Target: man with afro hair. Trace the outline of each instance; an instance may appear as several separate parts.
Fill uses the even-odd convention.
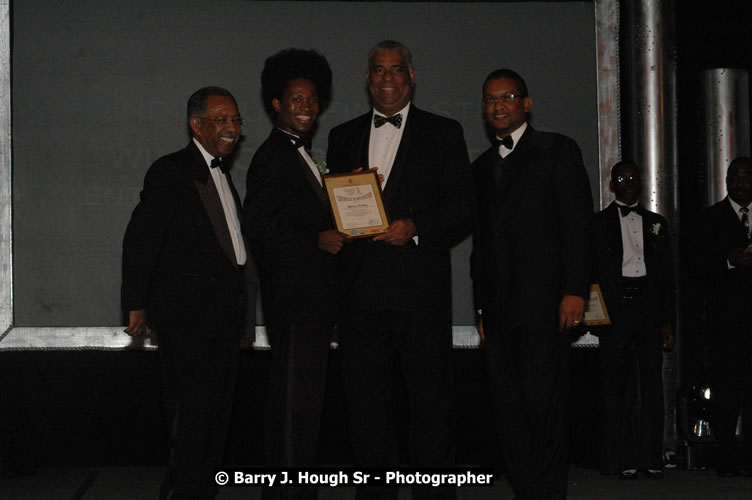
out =
[[[287,49],[267,58],[261,77],[264,105],[274,125],[269,137],[256,152],[248,169],[244,229],[253,255],[257,262],[269,341],[272,349],[272,367],[265,419],[266,459],[268,464],[283,467],[316,465],[318,439],[324,394],[328,355],[337,311],[334,260],[346,238],[332,227],[329,203],[321,178],[325,166],[310,154],[311,135],[318,114],[329,100],[332,74],[328,62],[323,56],[312,50]],[[278,487],[264,489],[263,498],[316,498],[316,487]]]

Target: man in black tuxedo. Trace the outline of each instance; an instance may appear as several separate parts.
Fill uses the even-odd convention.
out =
[[[134,210],[123,240],[122,304],[129,317],[125,332],[134,336],[143,334],[148,323],[159,334],[159,352],[164,394],[171,424],[169,467],[159,498],[180,499],[208,499],[214,496],[214,468],[221,464],[231,412],[244,310],[241,271],[247,258],[239,220],[239,200],[225,163],[239,140],[242,122],[235,100],[227,90],[216,87],[206,87],[195,92],[188,101],[188,121],[193,138],[186,148],[158,159],[147,172],[139,203]]]
[[[720,477],[736,476],[740,471],[747,475],[752,474],[752,413],[752,371],[749,366],[752,355],[752,245],[749,211],[752,207],[752,157],[739,157],[731,162],[726,176],[727,197],[703,211],[698,221],[696,237],[693,247],[695,259],[693,269],[705,279],[706,307],[709,359],[709,372],[715,408],[711,424],[719,444],[717,471]],[[741,460],[737,457],[735,430],[740,409],[744,420],[744,437]]]
[[[673,323],[675,319],[675,286],[669,229],[665,218],[642,207],[638,202],[641,191],[641,179],[638,167],[629,161],[621,161],[612,168],[609,187],[617,200],[595,215],[595,233],[598,263],[596,280],[600,285],[612,324],[599,335],[599,347],[603,401],[603,419],[601,472],[605,474],[621,473],[620,479],[636,479],[638,469],[651,479],[662,479],[664,410],[662,374],[663,350],[673,347]]]
[[[356,460],[360,466],[397,466],[399,462],[393,407],[395,365],[399,367],[406,386],[409,403],[409,443],[410,463],[416,466],[450,466],[454,464],[454,442],[451,375],[450,371],[452,347],[451,320],[450,248],[469,233],[475,199],[462,127],[455,121],[420,110],[411,101],[416,77],[409,48],[396,41],[383,41],[369,51],[367,81],[374,110],[332,129],[329,136],[328,163],[333,172],[347,172],[361,168],[377,168],[383,179],[385,203],[391,222],[385,233],[374,238],[355,241],[342,252],[344,311],[338,330],[352,442]],[[397,498],[397,489],[360,488],[356,498]],[[454,489],[415,489],[416,498],[455,498]]]
[[[583,318],[585,297],[589,295],[592,242],[592,199],[588,179],[577,144],[566,136],[534,130],[525,119],[532,105],[524,80],[514,71],[503,69],[492,72],[485,80],[482,91],[485,121],[495,134],[496,143],[473,162],[478,203],[471,271],[474,283],[476,307],[480,312],[479,331],[485,340],[485,359],[494,420],[508,475],[516,495],[524,499],[565,498],[568,465],[567,458],[569,367],[570,338],[565,330],[579,325]]]
[[[260,281],[273,362],[265,422],[266,458],[269,464],[279,466],[315,466],[329,350],[337,309],[334,257],[342,247],[346,237],[332,228],[330,210],[320,171],[309,150],[311,132],[320,109],[328,102],[331,85],[331,71],[325,58],[313,51],[289,49],[267,58],[261,77],[264,102],[275,124],[269,137],[256,152],[248,169],[244,225],[249,244],[260,271]],[[281,488],[264,490],[264,498],[316,498],[316,488]]]

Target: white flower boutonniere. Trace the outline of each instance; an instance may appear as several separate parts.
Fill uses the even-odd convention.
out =
[[[651,233],[656,236],[658,236],[661,230],[661,223],[656,223],[651,226]]]
[[[325,161],[321,159],[314,155],[311,155],[312,160],[313,160],[322,176],[323,175],[329,174],[329,170]]]

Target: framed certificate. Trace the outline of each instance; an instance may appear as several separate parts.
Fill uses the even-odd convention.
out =
[[[591,285],[590,290],[590,296],[585,306],[584,320],[584,324],[588,326],[595,326],[610,325],[611,323],[610,319],[600,286],[596,283]]]
[[[377,173],[375,169],[365,171],[341,174],[325,175],[323,179],[330,202],[331,209],[336,228],[340,232],[355,238],[361,238],[375,236],[383,233],[389,225],[389,219],[384,205],[382,193]]]

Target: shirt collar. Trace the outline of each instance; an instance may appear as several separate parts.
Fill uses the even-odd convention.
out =
[[[406,106],[396,113],[392,114],[394,115],[398,114],[402,114],[402,118],[403,122],[404,123],[407,117],[411,103],[411,100]],[[372,116],[387,116],[382,113],[378,112],[374,107],[373,109]],[[372,122],[373,124],[373,120],[371,120]]]
[[[523,124],[515,130],[509,135],[513,141],[513,145],[510,151],[512,151],[517,146],[520,139],[527,127],[527,122],[523,122]],[[497,135],[497,139],[500,139]]]
[[[739,214],[740,207],[741,208],[743,208],[742,205],[741,205],[736,202],[729,196],[728,199],[732,206],[735,212],[735,213]],[[751,208],[750,207],[752,204],[747,205],[747,208]]]
[[[212,155],[207,152],[198,140],[194,137],[193,136],[193,141],[196,146],[197,146],[203,157],[208,168],[209,166],[210,168],[211,162],[214,158]]]

